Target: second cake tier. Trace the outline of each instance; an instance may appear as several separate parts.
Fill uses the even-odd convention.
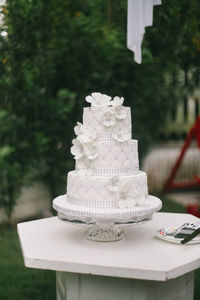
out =
[[[67,184],[67,200],[69,203],[83,207],[100,208],[116,208],[142,206],[146,206],[147,204],[148,191],[147,184],[147,178],[146,173],[140,171],[136,174],[129,176],[116,176],[112,177],[94,176],[87,176],[78,174],[75,170],[68,173]]]
[[[76,160],[76,170],[79,174],[99,176],[129,175],[137,173],[139,169],[138,152],[138,147],[137,140],[130,140],[123,143],[112,141],[98,141],[88,145],[84,146],[84,154],[81,158]]]

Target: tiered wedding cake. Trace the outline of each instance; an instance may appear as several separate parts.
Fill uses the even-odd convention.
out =
[[[75,170],[68,173],[67,184],[67,193],[64,199],[65,203],[60,206],[64,209],[60,211],[68,215],[80,217],[119,219],[124,219],[136,217],[142,217],[146,215],[150,215],[161,208],[161,202],[158,198],[148,195],[147,178],[146,173],[139,171],[138,150],[137,140],[132,139],[131,113],[129,107],[123,106],[124,98],[116,97],[112,98],[106,95],[98,93],[92,93],[92,95],[86,97],[86,101],[91,103],[91,107],[84,108],[83,117],[83,124],[78,122],[74,129],[76,137],[72,142],[73,144],[71,151],[76,161],[76,166]],[[58,202],[54,201],[54,208],[59,211],[59,208]]]

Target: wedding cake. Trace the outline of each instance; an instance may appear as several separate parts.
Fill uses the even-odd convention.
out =
[[[72,142],[71,153],[73,154],[76,164],[75,170],[68,173],[67,180],[67,192],[65,196],[65,203],[63,207],[67,213],[76,216],[82,216],[104,217],[123,218],[137,215],[142,215],[145,211],[150,214],[161,208],[161,202],[158,198],[148,195],[147,178],[146,173],[139,170],[138,149],[138,144],[137,140],[132,139],[132,127],[130,107],[123,106],[124,98],[116,96],[112,99],[107,95],[99,93],[94,93],[86,97],[86,101],[92,105],[83,109],[83,123],[78,122],[74,129],[76,137]],[[55,201],[54,208],[60,210]]]

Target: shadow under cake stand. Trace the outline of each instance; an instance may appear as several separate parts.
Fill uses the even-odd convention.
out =
[[[131,208],[126,208],[122,209],[116,208],[105,209],[83,207],[81,206],[73,205],[67,201],[67,194],[58,197],[53,200],[53,207],[57,212],[58,218],[63,221],[71,223],[80,225],[84,225],[88,227],[85,233],[85,237],[89,240],[100,242],[108,242],[121,240],[123,237],[123,231],[119,228],[123,225],[136,225],[145,223],[151,220],[153,213],[161,209],[162,203],[160,199],[154,196],[148,195],[149,203],[150,203],[148,207],[143,208],[139,207]]]

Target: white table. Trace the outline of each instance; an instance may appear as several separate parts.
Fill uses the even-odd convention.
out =
[[[110,243],[97,243],[86,240],[83,236],[86,227],[68,224],[61,221],[56,217],[27,222],[18,224],[18,232],[23,253],[25,266],[33,268],[55,270],[57,275],[57,300],[134,300],[161,300],[188,300],[193,299],[194,277],[193,271],[200,267],[200,244],[190,245],[182,245],[172,244],[158,239],[153,235],[157,229],[168,226],[179,226],[186,222],[193,222],[198,219],[191,215],[186,214],[164,213],[155,213],[152,221],[143,225],[131,226],[124,228],[125,238],[121,241]]]

